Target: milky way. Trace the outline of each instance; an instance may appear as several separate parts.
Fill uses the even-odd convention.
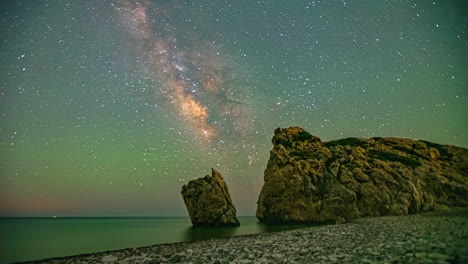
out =
[[[223,138],[224,134],[245,135],[252,127],[246,113],[248,106],[240,100],[238,92],[232,87],[228,87],[226,83],[225,62],[217,49],[212,46],[207,48],[200,39],[192,39],[192,48],[181,48],[178,44],[178,39],[170,24],[163,22],[167,12],[166,7],[147,1],[121,1],[116,9],[121,16],[124,26],[130,35],[138,44],[138,50],[143,57],[147,59],[152,69],[152,76],[161,84],[157,89],[156,96],[161,96],[168,100],[175,113],[174,118],[184,123],[191,132],[194,137],[204,143],[215,145],[220,142],[224,142]],[[210,117],[214,115],[219,116],[213,121]],[[204,46],[202,50],[196,46]]]
[[[348,137],[400,137],[468,147],[468,58],[468,19],[465,0],[399,1],[321,1],[145,0],[67,1],[0,1],[0,185],[0,215],[140,215],[188,215],[179,190],[190,180],[204,176],[214,167],[223,174],[240,215],[254,215],[270,152],[273,132],[278,127],[299,126],[325,141]]]

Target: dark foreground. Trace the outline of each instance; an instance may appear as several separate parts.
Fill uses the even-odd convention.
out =
[[[358,219],[346,224],[319,226],[287,231],[183,243],[159,245],[63,258],[43,260],[34,263],[193,263],[468,263],[468,209],[455,208],[448,211],[405,216],[394,216]]]

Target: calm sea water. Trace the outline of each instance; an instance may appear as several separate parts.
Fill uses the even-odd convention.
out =
[[[0,218],[0,263],[8,263],[20,261],[37,260],[45,258],[74,255],[79,254],[159,244],[208,239],[218,237],[224,237],[275,231],[297,228],[299,226],[269,226],[259,223],[255,217],[238,217],[241,223],[241,227],[205,228],[193,228],[189,218],[184,217],[172,218],[122,218],[117,218]]]

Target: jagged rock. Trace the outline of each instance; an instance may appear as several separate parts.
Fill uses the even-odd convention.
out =
[[[205,177],[190,181],[188,184],[183,186],[181,192],[192,222],[193,226],[220,226],[225,225],[238,226],[239,222],[236,216],[236,210],[232,202],[227,186],[219,172],[212,168],[212,176],[207,175]]]
[[[431,142],[397,138],[373,138],[369,139],[351,138],[325,142],[298,127],[291,127],[286,129],[276,128],[272,141],[274,145],[264,175],[265,183],[261,191],[256,214],[260,221],[269,223],[308,222],[337,222],[363,216],[402,215],[454,206],[468,206],[468,150],[460,147],[436,144]]]

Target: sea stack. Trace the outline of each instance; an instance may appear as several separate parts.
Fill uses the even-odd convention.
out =
[[[260,194],[256,215],[259,220],[266,223],[323,222],[335,223],[358,217],[392,215],[403,215],[433,210],[450,206],[468,206],[468,150],[460,147],[438,144],[425,141],[397,138],[373,138],[369,139],[349,138],[325,142],[298,127],[290,127],[285,129],[277,128],[272,141],[274,146],[270,153],[270,158],[263,176],[265,182]]]
[[[232,202],[228,188],[220,173],[214,169],[212,169],[212,175],[190,181],[188,184],[183,186],[181,192],[192,222],[193,226],[238,226],[239,222],[236,216],[236,210]]]

